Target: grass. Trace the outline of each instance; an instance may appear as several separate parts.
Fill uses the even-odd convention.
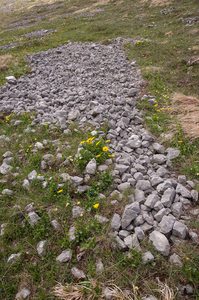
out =
[[[172,246],[172,251],[178,254],[183,264],[182,268],[170,264],[168,260],[155,251],[146,238],[142,243],[142,251],[151,251],[155,257],[155,261],[146,265],[142,265],[142,255],[132,249],[130,257],[114,248],[114,239],[109,236],[110,224],[99,224],[95,218],[96,212],[110,219],[114,213],[122,213],[130,192],[124,193],[123,200],[113,207],[110,203],[111,169],[105,174],[96,174],[90,181],[91,189],[84,194],[78,193],[75,188],[68,183],[58,187],[63,181],[60,175],[66,172],[73,176],[82,176],[80,169],[84,169],[88,158],[85,154],[85,162],[80,166],[74,162],[74,155],[80,142],[92,137],[89,130],[81,131],[76,123],[70,123],[71,135],[65,136],[57,127],[53,132],[48,126],[37,126],[34,133],[24,133],[24,129],[32,122],[31,115],[26,113],[19,115],[13,114],[0,121],[0,133],[10,137],[12,142],[2,142],[0,156],[8,150],[13,152],[12,173],[20,173],[16,178],[11,173],[0,177],[6,179],[6,183],[0,183],[0,194],[6,187],[15,191],[14,196],[0,195],[1,217],[1,223],[8,223],[0,240],[0,299],[13,299],[20,288],[27,287],[31,290],[31,299],[58,299],[54,292],[61,293],[60,297],[70,299],[68,294],[81,299],[102,299],[103,289],[106,284],[117,294],[116,299],[140,299],[145,295],[153,294],[159,299],[176,299],[176,289],[179,284],[192,284],[195,294],[188,298],[197,300],[199,296],[198,246],[188,239],[184,244]],[[199,174],[198,150],[199,140],[197,135],[186,134],[181,120],[189,113],[188,101],[178,104],[173,100],[175,93],[199,99],[198,65],[187,66],[185,61],[198,53],[198,21],[188,26],[180,18],[195,17],[199,1],[193,0],[173,1],[162,6],[152,6],[150,2],[112,0],[94,7],[97,1],[74,0],[72,4],[68,2],[56,2],[51,5],[45,4],[41,6],[36,2],[31,1],[13,12],[3,13],[0,22],[0,42],[2,46],[11,43],[20,43],[14,48],[6,51],[0,50],[0,85],[5,84],[5,77],[12,75],[18,77],[31,71],[25,56],[64,44],[68,41],[97,42],[109,44],[118,36],[135,39],[135,44],[131,42],[121,45],[131,61],[136,59],[146,83],[143,91],[148,97],[138,102],[138,108],[144,111],[145,126],[167,147],[177,147],[181,152],[180,157],[173,165],[177,173],[185,174],[188,179],[195,180],[197,189]],[[31,151],[37,141],[41,142],[45,139],[54,140],[59,138],[62,160],[56,158],[56,146],[51,142],[34,155]],[[23,181],[33,169],[48,182],[46,189],[38,179],[31,182],[29,190],[22,188]],[[26,205],[34,201],[34,210],[41,218],[33,227],[28,223],[28,214],[25,210]],[[66,15],[82,8],[86,9],[83,13],[96,9],[103,9],[102,13],[89,17],[74,18]],[[75,266],[83,270],[87,276],[89,282],[76,283],[69,270]],[[26,37],[25,34],[39,29],[50,29],[58,31],[39,39],[34,37]],[[56,263],[56,257],[65,249],[72,249],[72,260],[64,264]],[[79,204],[84,210],[83,216],[78,219],[71,219],[72,208]],[[46,256],[37,256],[36,245],[41,240],[46,240]],[[46,170],[41,169],[41,158],[48,153],[54,156]],[[8,264],[7,260],[11,253],[21,253],[20,259],[15,263]],[[75,243],[69,240],[69,229],[73,225],[77,230]],[[105,269],[99,273],[95,272],[97,258],[102,260]],[[195,232],[199,232],[199,223],[192,217],[189,223]],[[50,223],[54,218],[60,223],[60,231],[55,230]],[[172,6],[176,8],[166,14],[161,14],[161,10]],[[16,27],[18,22],[27,21],[28,28]],[[78,263],[76,255],[85,250],[83,258]],[[149,96],[156,97],[155,105],[148,103]],[[98,200],[98,190],[105,195],[105,199]],[[15,128],[12,122],[20,119],[22,123]],[[105,123],[102,129],[106,134],[109,126]],[[125,296],[124,289],[129,289],[132,293]],[[61,164],[67,158],[68,162],[65,167]],[[66,141],[70,144],[70,148],[66,146]],[[18,183],[13,186],[13,180]],[[14,24],[13,28],[8,26]]]

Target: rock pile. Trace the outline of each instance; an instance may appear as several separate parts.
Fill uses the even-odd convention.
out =
[[[198,200],[198,192],[194,189],[194,183],[186,180],[185,176],[179,176],[177,180],[171,178],[168,168],[172,166],[171,160],[178,157],[180,153],[178,149],[166,148],[156,142],[151,134],[144,129],[142,115],[140,111],[135,107],[139,98],[143,81],[134,61],[130,63],[121,49],[122,38],[117,38],[114,44],[105,46],[95,43],[68,43],[57,48],[35,54],[29,57],[31,63],[32,71],[28,76],[23,76],[19,79],[7,77],[7,83],[0,88],[0,110],[6,113],[15,111],[19,113],[26,111],[38,111],[37,117],[33,119],[31,126],[25,130],[32,130],[32,126],[43,124],[59,125],[64,132],[68,133],[68,126],[71,121],[79,121],[79,127],[84,129],[85,123],[89,123],[97,129],[107,120],[109,129],[106,139],[110,140],[114,156],[115,167],[113,171],[115,190],[112,194],[122,199],[122,192],[129,188],[135,188],[135,193],[129,196],[130,203],[125,207],[122,217],[115,213],[111,221],[114,236],[121,250],[126,250],[134,246],[136,250],[141,250],[139,242],[143,239],[146,233],[151,232],[149,237],[157,251],[166,256],[170,254],[170,241],[174,242],[178,239],[184,239],[188,233],[188,229],[181,215],[193,202]],[[29,182],[35,175],[34,171],[24,182],[24,186],[28,189]],[[0,167],[2,175],[8,170],[10,165],[5,163]],[[73,178],[76,186],[80,187],[83,181]],[[94,162],[86,167],[90,170]],[[77,209],[73,214],[80,213]]]

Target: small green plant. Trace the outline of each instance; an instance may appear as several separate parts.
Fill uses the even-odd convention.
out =
[[[197,265],[187,257],[183,267],[182,266],[182,270],[181,270],[184,276],[185,275],[188,279],[188,280],[196,284],[197,286],[199,283],[199,272],[198,263]]]
[[[80,153],[80,157],[79,157],[75,159],[75,163],[80,170],[81,171],[83,171],[85,167],[91,159],[95,158],[98,165],[102,163],[105,159],[112,157],[114,157],[114,155],[111,155],[107,146],[107,143],[110,141],[104,141],[103,138],[95,140],[95,137],[91,137],[93,138],[90,138],[86,141],[82,141],[81,143],[83,148]]]

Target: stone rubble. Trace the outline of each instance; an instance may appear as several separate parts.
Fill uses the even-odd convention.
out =
[[[37,116],[33,117],[31,125],[27,130],[33,130],[34,126],[49,124],[53,126],[59,126],[63,132],[67,132],[71,121],[79,121],[79,128],[85,130],[87,123],[95,127],[96,132],[107,120],[109,127],[108,133],[104,138],[110,141],[110,151],[115,157],[97,169],[103,172],[109,164],[114,162],[114,168],[112,172],[115,190],[110,196],[117,195],[117,200],[113,200],[112,204],[122,200],[122,192],[128,189],[134,189],[134,193],[129,196],[130,203],[126,205],[122,215],[115,213],[111,220],[111,227],[119,249],[125,251],[133,247],[137,251],[141,251],[140,242],[149,232],[149,238],[156,250],[166,257],[170,254],[170,240],[185,239],[188,233],[188,229],[181,216],[187,207],[198,200],[198,193],[194,188],[194,184],[187,181],[185,176],[179,176],[176,180],[171,178],[168,168],[172,166],[172,159],[178,158],[180,153],[178,149],[167,148],[157,143],[154,138],[143,126],[143,113],[136,108],[136,104],[141,94],[141,88],[143,83],[140,70],[137,69],[136,62],[128,62],[121,48],[122,38],[117,38],[113,44],[106,46],[95,43],[72,43],[68,41],[65,45],[29,56],[32,70],[28,76],[22,76],[18,80],[11,76],[6,78],[7,83],[0,88],[0,111],[8,114],[14,111],[20,114],[25,111],[37,111]],[[87,186],[82,186],[88,176],[94,175],[97,168],[95,158],[87,164],[84,178],[62,174],[63,182],[68,180],[79,190],[86,190]],[[23,187],[29,189],[30,182],[37,177],[37,173],[34,169],[23,182]],[[45,154],[40,167],[44,170],[51,164],[52,154]],[[65,251],[55,259],[63,263],[71,259],[71,251]],[[73,218],[81,217],[85,211],[79,206],[74,206],[72,210]],[[34,212],[28,212],[29,224],[33,225],[41,218]],[[86,276],[82,271],[74,267],[71,271],[74,277],[83,280]],[[12,170],[10,165],[4,162],[0,167],[0,173],[4,175]],[[143,255],[143,264],[154,260],[153,254],[148,252]],[[71,241],[75,241],[75,227],[70,227],[69,232]],[[189,232],[189,237],[197,243],[199,237],[193,232]],[[37,142],[34,149],[42,150],[46,144]],[[107,217],[97,215],[96,218],[102,223],[108,221]],[[54,220],[50,224],[59,231],[58,221]],[[41,256],[43,244],[39,244],[36,249]],[[172,256],[171,260],[174,264],[177,260],[176,256]],[[12,194],[10,190],[3,190],[4,194]],[[5,152],[4,159],[13,154]],[[53,145],[58,145],[60,141],[56,140]],[[81,149],[81,145],[79,145],[77,156]],[[150,296],[144,299],[156,299]],[[16,257],[9,257],[9,262]],[[2,141],[8,137],[1,136]]]

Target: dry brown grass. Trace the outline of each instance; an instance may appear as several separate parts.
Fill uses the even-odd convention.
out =
[[[165,0],[152,0],[151,5],[150,3],[150,7],[157,6],[165,6],[171,4],[171,1]],[[141,3],[145,3],[148,1],[144,0],[141,0]]]
[[[199,138],[199,100],[195,97],[183,95],[184,94],[175,93],[173,96],[173,105],[174,111],[178,112],[178,116],[181,122],[182,127],[185,133],[189,136],[193,138]]]
[[[78,14],[84,12],[88,10],[91,10],[95,7],[101,5],[105,5],[109,3],[109,0],[101,0],[93,4],[92,5],[82,9],[80,9],[74,12],[76,14],[77,13]]]
[[[156,290],[154,290],[162,295],[162,299],[165,300],[174,300],[176,295],[175,294],[173,290],[174,289],[172,289],[168,286],[166,282],[164,283],[159,280],[159,278],[157,278],[158,285],[158,289]]]
[[[6,55],[0,55],[0,71],[4,71],[4,70],[8,69],[9,65],[12,64],[16,66],[17,64],[15,60],[14,60],[12,55],[8,54],[4,54]]]

